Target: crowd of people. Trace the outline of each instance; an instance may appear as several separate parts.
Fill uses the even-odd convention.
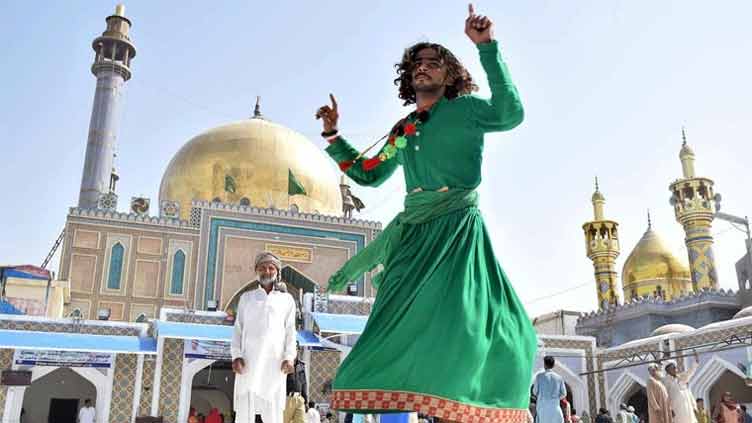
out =
[[[327,411],[322,417],[315,403],[312,401],[307,404],[301,404],[296,400],[290,400],[291,407],[286,407],[284,415],[284,423],[336,423],[337,421],[331,411]],[[207,415],[200,413],[193,407],[191,407],[188,419],[188,423],[235,423],[235,413],[223,414],[216,408],[212,408]],[[257,423],[264,423],[260,416],[255,419]]]
[[[676,362],[672,360],[666,362],[663,366],[663,372],[660,365],[655,363],[648,367],[650,375],[647,392],[648,401],[649,421],[653,423],[744,423],[752,422],[752,418],[746,413],[746,406],[738,404],[730,392],[725,392],[720,400],[709,413],[702,398],[695,399],[687,384],[699,366],[699,355],[695,353],[693,362],[688,369],[680,373]]]
[[[620,404],[618,412],[614,416],[605,408],[600,408],[593,422],[585,410],[580,416],[571,406],[567,399],[566,387],[562,378],[554,370],[556,363],[554,357],[548,356],[544,357],[544,371],[537,374],[534,381],[528,419],[530,423],[695,423],[752,423],[752,417],[747,412],[746,406],[737,402],[729,392],[725,392],[711,411],[707,410],[703,398],[695,399],[687,384],[699,366],[699,355],[695,353],[693,362],[687,370],[680,372],[676,362],[672,360],[661,365],[654,363],[648,367],[650,376],[647,386],[647,412],[640,415],[632,404]]]
[[[335,423],[338,417],[329,412],[323,417],[314,403],[308,401],[304,364],[298,360],[295,339],[295,303],[289,294],[278,289],[280,260],[270,252],[262,252],[256,259],[259,287],[244,294],[239,303],[232,345],[233,369],[236,374],[234,403],[237,414],[224,415],[213,407],[205,417],[192,409],[187,423]],[[730,393],[724,393],[720,401],[708,412],[702,399],[695,399],[687,384],[699,366],[699,356],[695,353],[693,362],[685,371],[680,371],[675,361],[651,364],[648,368],[650,376],[647,385],[647,414],[638,415],[633,405],[621,404],[615,416],[603,407],[594,418],[593,423],[752,423],[744,405],[738,404]],[[529,423],[591,423],[591,419],[586,411],[579,416],[567,399],[567,391],[562,377],[555,372],[556,361],[551,355],[544,358],[544,371],[535,376],[528,416]],[[416,415],[418,422],[431,423],[431,417]],[[353,414],[347,413],[345,423],[353,423]],[[362,420],[366,422],[374,420],[370,416]]]

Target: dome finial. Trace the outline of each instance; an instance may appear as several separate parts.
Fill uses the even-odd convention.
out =
[[[591,201],[593,205],[594,215],[594,219],[597,221],[604,220],[604,210],[605,198],[599,190],[599,185],[597,175],[595,178],[595,191],[591,197]]]
[[[652,227],[652,221],[650,211],[650,209],[647,209],[648,228],[649,229],[653,228]]]
[[[257,96],[253,114],[252,119],[263,119],[263,115],[261,114],[260,107],[260,96]]]
[[[683,142],[680,151],[679,157],[682,163],[682,167],[684,178],[688,179],[695,177],[694,160],[695,155],[693,151],[687,143],[686,132],[685,128],[686,127],[682,126],[682,140]]]
[[[682,146],[686,146],[687,145],[686,134],[685,128],[686,127],[682,126],[682,139],[683,141]]]

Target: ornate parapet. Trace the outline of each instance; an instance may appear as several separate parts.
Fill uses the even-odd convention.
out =
[[[681,313],[692,307],[714,305],[734,307],[738,307],[739,303],[736,292],[732,290],[717,289],[719,290],[706,289],[699,292],[684,294],[667,302],[663,298],[651,296],[647,297],[640,297],[624,304],[588,313],[584,313],[578,318],[577,326],[592,326],[607,322],[610,313],[614,315],[610,317],[611,321],[617,321],[629,319],[652,313],[666,314],[668,315]]]
[[[243,215],[272,217],[317,223],[346,225],[370,229],[374,237],[383,229],[380,222],[313,213],[305,213],[292,210],[284,210],[273,208],[264,208],[215,202],[199,201],[192,201],[191,220],[183,220],[178,218],[150,216],[102,209],[70,207],[68,215],[72,217],[80,217],[130,223],[136,223],[168,227],[195,229],[200,225],[202,210],[215,210],[235,213]]]
[[[159,226],[192,229],[188,221],[175,218],[171,218],[141,215],[134,213],[125,213],[109,210],[88,208],[70,207],[68,217],[79,217],[127,223],[135,223]]]
[[[200,225],[201,209],[217,210],[247,215],[266,216],[297,220],[308,222],[333,224],[348,225],[375,230],[381,230],[383,225],[379,222],[314,213],[299,212],[294,209],[290,209],[286,210],[273,208],[266,208],[218,202],[213,202],[194,200],[192,203],[190,225],[195,226]]]

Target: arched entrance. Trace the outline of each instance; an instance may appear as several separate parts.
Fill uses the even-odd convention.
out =
[[[302,310],[303,295],[306,293],[314,293],[319,285],[312,279],[291,265],[284,265],[280,273],[280,278],[285,284],[289,293],[292,295],[295,300],[298,310]],[[254,281],[247,284],[237,291],[231,298],[223,309],[230,314],[234,315],[240,297],[246,292],[258,287],[258,283]]]
[[[620,404],[632,405],[638,414],[647,412],[647,405],[646,382],[641,378],[637,376],[632,372],[627,370],[618,377],[615,382],[610,388],[608,392],[608,405],[606,408],[610,410],[614,416],[616,412],[618,412]],[[644,412],[637,408],[638,406],[643,408]],[[644,404],[641,402],[644,395]],[[631,400],[635,403],[630,403]]]
[[[76,423],[78,411],[86,399],[91,399],[92,405],[97,406],[97,389],[93,383],[72,369],[68,368],[51,368],[33,381],[31,385],[25,388],[22,394],[22,398],[18,398],[22,404],[18,414],[23,413],[23,422],[46,422],[51,421],[63,423]]]
[[[219,412],[223,414],[227,423],[232,421],[235,376],[231,368],[231,360],[192,359],[184,365],[181,384],[181,392],[178,413],[178,422],[187,421],[191,407],[206,417],[212,408],[217,408]]]
[[[724,392],[730,392],[736,401],[742,404],[747,404],[752,403],[752,388],[746,386],[745,380],[729,370],[725,370],[718,378],[709,391],[709,398],[705,400],[706,408],[712,409],[720,400]]]
[[[710,358],[694,376],[690,386],[695,397],[704,399],[705,405],[707,409],[711,409],[714,404],[720,399],[720,393],[724,392],[719,387],[724,386],[719,382],[723,377],[725,381],[736,381],[730,375],[735,375],[740,381],[744,381],[744,373],[734,364],[718,355],[715,355]],[[742,391],[738,385],[734,385],[737,386],[736,392],[725,389],[725,391],[730,391],[733,395],[742,394]],[[715,387],[717,392],[712,392]]]
[[[230,417],[233,410],[233,396],[235,376],[231,368],[231,362],[227,361],[217,361],[196,373],[192,380],[191,392],[190,407],[195,409],[198,414],[208,415],[212,408],[217,408],[219,412],[225,416],[225,421],[231,421]]]
[[[635,408],[635,412],[637,416],[646,421],[647,419],[648,413],[647,392],[645,388],[635,383],[627,394],[625,404],[631,406]]]
[[[32,370],[31,385],[27,387],[21,386],[12,386],[7,388],[5,406],[2,421],[6,423],[19,422],[22,409],[24,413],[24,422],[32,422],[39,421],[43,423],[48,421],[45,416],[49,416],[51,398],[66,399],[78,399],[81,406],[86,398],[91,399],[96,411],[96,423],[104,423],[108,421],[112,391],[112,369],[107,369],[76,367],[30,366],[13,366],[14,370]],[[42,413],[41,420],[30,418],[30,408],[38,409]],[[74,393],[82,386],[88,387],[72,396],[66,387],[75,387]],[[53,390],[53,395],[46,394],[44,387]],[[89,390],[93,386],[93,391]]]

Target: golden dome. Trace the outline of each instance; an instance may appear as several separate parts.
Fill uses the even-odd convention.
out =
[[[288,209],[291,204],[295,204],[301,212],[319,212],[323,214],[340,214],[342,209],[341,196],[336,175],[327,156],[315,145],[301,134],[290,129],[259,117],[231,123],[211,129],[193,138],[182,147],[170,162],[162,178],[159,196],[161,201],[167,200],[179,202],[181,219],[189,219],[192,200],[219,201],[226,203]],[[289,171],[306,191],[307,195],[288,196],[288,185]]]
[[[689,267],[686,261],[678,258],[667,248],[661,238],[649,227],[628,257],[623,267],[622,276],[622,283],[625,299],[632,298],[635,292],[638,296],[652,295],[657,290],[656,286],[660,286],[665,298],[669,299],[682,293],[691,291],[691,279]]]

